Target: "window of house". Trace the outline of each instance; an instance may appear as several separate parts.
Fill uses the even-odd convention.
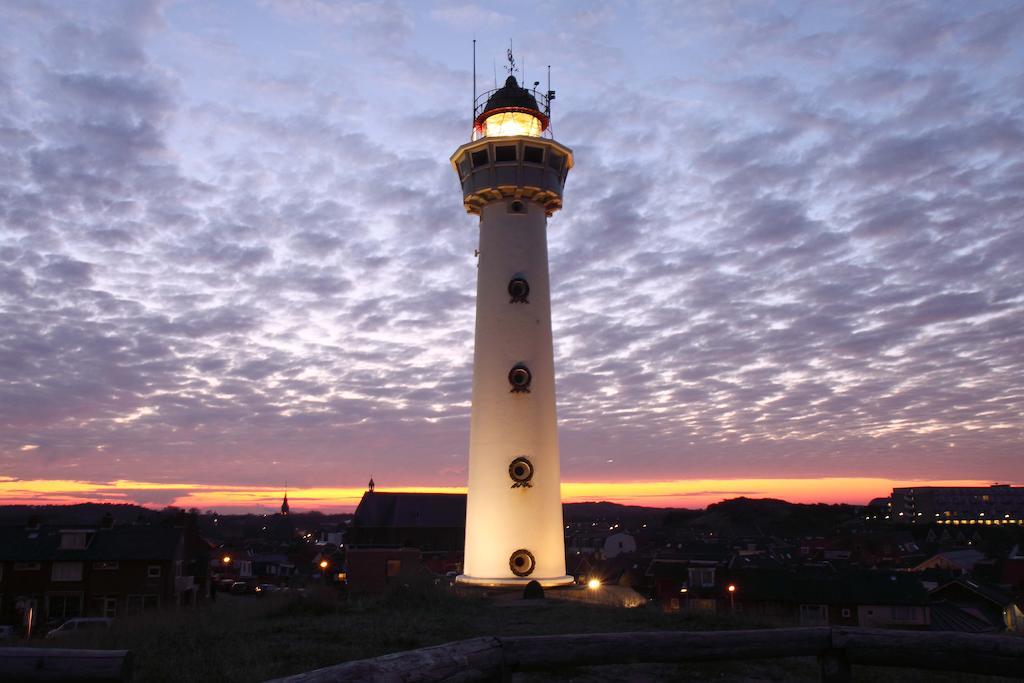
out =
[[[111,596],[97,596],[92,599],[92,610],[96,615],[108,618],[112,618],[117,616],[117,595]]]
[[[83,531],[76,531],[72,532],[61,532],[60,545],[60,549],[85,549],[87,546],[87,533]]]
[[[80,616],[82,609],[82,593],[51,593],[46,596],[47,614],[48,619],[61,620]]]
[[[892,606],[890,617],[895,621],[913,621],[917,619],[917,608],[913,606]]]
[[[156,610],[159,606],[159,600],[157,595],[128,595],[126,599],[126,614],[138,614],[147,611]]]
[[[147,568],[147,577],[152,578],[159,578],[162,573],[160,565],[149,565]]]
[[[55,562],[52,564],[51,581],[82,581],[83,562]]]
[[[717,604],[715,598],[689,598],[687,601],[688,610],[704,612],[717,612]]]
[[[841,612],[843,618],[847,618],[851,617],[851,610],[847,608],[843,608]]]
[[[119,569],[119,565],[118,561],[95,561],[92,566],[94,570],[115,570]]]
[[[694,586],[707,587],[713,587],[715,578],[715,568],[691,568],[688,570],[689,576],[689,584],[692,588]]]
[[[819,604],[800,604],[800,625],[818,625],[827,624],[827,606]]]
[[[13,568],[14,571],[36,571],[40,570],[41,566],[39,562],[15,562]]]

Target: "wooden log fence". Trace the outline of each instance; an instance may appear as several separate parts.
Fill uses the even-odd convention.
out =
[[[131,652],[126,650],[93,650],[28,647],[0,647],[0,681],[30,681],[35,682],[58,681],[74,683],[116,683],[129,680],[131,673]]]
[[[853,665],[869,665],[993,675],[1024,679],[1024,638],[1010,636],[830,627],[759,630],[684,632],[647,632],[537,636],[482,637],[341,664],[279,679],[270,683],[325,683],[349,681],[420,683],[502,680],[514,672],[585,666],[712,661],[735,661],[816,656],[819,662],[822,683],[849,683]]]

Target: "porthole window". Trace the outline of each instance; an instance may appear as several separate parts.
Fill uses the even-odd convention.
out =
[[[474,152],[471,154],[472,164],[475,169],[487,165],[489,159],[487,150],[486,148]]]
[[[533,466],[529,459],[524,456],[519,456],[512,461],[509,466],[509,474],[513,482],[512,488],[525,487],[532,487],[531,481],[534,473]]]
[[[540,164],[543,162],[543,149],[541,148],[526,146],[524,149],[524,161],[526,162]]]
[[[508,375],[509,382],[512,386],[511,392],[516,393],[529,393],[532,376],[528,368],[524,365],[519,364],[512,368]]]
[[[530,290],[529,284],[524,278],[516,277],[511,280],[508,285],[508,292],[510,296],[510,303],[529,303],[528,298]]]
[[[533,555],[528,549],[518,549],[511,554],[509,564],[511,571],[518,577],[523,577],[528,576],[534,572],[536,562]]]
[[[525,203],[521,200],[511,200],[508,205],[508,212],[515,214],[526,214],[526,208]]]
[[[496,163],[507,162],[514,162],[516,159],[516,146],[499,146],[495,148],[495,159]]]

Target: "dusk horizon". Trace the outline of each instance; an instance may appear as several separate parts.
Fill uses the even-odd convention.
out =
[[[722,5],[522,3],[514,15],[501,3],[344,3],[272,0],[207,6],[188,2],[5,3],[0,12],[0,227],[0,505],[110,502],[247,512],[273,510],[286,489],[295,510],[352,511],[372,476],[382,491],[466,492],[479,227],[466,213],[449,154],[470,138],[473,40],[477,40],[478,91],[500,85],[510,36],[521,83],[553,81],[552,127],[576,156],[561,210],[547,224],[562,501],[700,508],[735,496],[862,505],[901,486],[1024,485],[1024,164],[1024,43],[1024,5],[996,2],[969,6],[780,4],[735,11]]]

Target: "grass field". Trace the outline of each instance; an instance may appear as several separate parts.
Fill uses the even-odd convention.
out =
[[[280,596],[219,596],[214,605],[118,619],[108,632],[87,634],[82,640],[47,641],[46,646],[128,649],[134,653],[134,681],[262,681],[348,661],[483,635],[517,635],[614,632],[650,630],[700,630],[771,627],[767,623],[734,618],[664,614],[654,607],[626,609],[555,600],[513,601],[477,595],[457,596],[446,589],[419,589],[400,590],[378,598],[339,602],[329,594],[313,594],[303,599]],[[516,681],[567,680],[595,682],[626,681],[820,681],[817,663],[812,659],[786,659],[773,661],[600,667],[514,675]],[[991,681],[995,679],[919,672],[855,668],[855,681]]]

